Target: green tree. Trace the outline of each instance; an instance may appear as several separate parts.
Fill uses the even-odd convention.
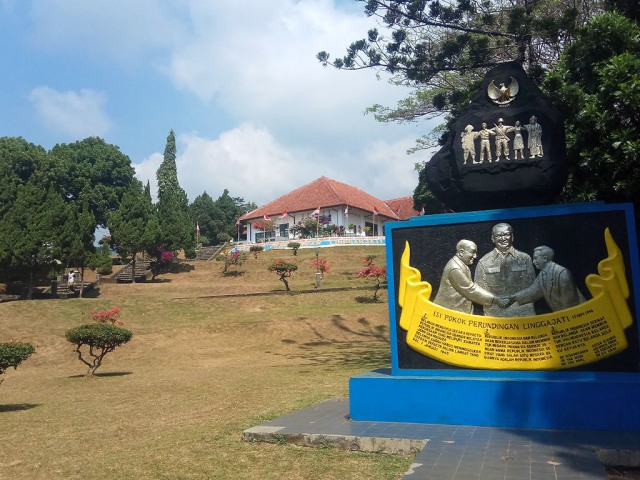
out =
[[[376,105],[369,110],[381,121],[409,121],[419,118],[433,118],[460,108],[474,91],[488,69],[504,61],[519,60],[534,78],[539,80],[545,67],[555,64],[564,46],[572,40],[576,29],[600,9],[598,0],[559,0],[547,1],[521,0],[510,2],[499,0],[475,1],[461,0],[445,3],[435,0],[355,0],[364,4],[364,11],[367,16],[377,17],[389,33],[386,37],[377,29],[371,29],[366,37],[352,43],[343,57],[332,60],[328,52],[321,52],[316,56],[323,64],[349,70],[369,68],[390,73],[392,83],[414,88],[413,94],[392,109]],[[433,145],[433,139],[423,139],[423,146]]]
[[[565,50],[558,65],[550,71],[544,85],[548,93],[560,106],[564,113],[567,136],[567,150],[570,175],[564,194],[566,199],[583,201],[600,200],[613,202],[631,201],[640,206],[640,172],[637,167],[640,160],[640,25],[616,13],[606,13],[592,20],[579,33],[575,42]]]
[[[431,191],[428,185],[426,176],[425,163],[420,163],[415,166],[418,173],[418,184],[414,190],[413,195],[414,204],[413,207],[416,211],[421,211],[424,207],[424,214],[432,214],[443,213],[445,209],[444,205]]]
[[[194,201],[189,207],[192,223],[200,226],[201,238],[203,236],[214,242],[219,231],[219,219],[222,215],[211,196],[210,197],[206,192],[196,197]]]
[[[70,144],[62,144],[54,146],[49,155],[51,164],[49,171],[52,180],[57,181],[58,188],[68,202],[88,203],[90,212],[94,215],[97,226],[107,226],[107,213],[116,209],[123,194],[134,179],[135,172],[130,159],[116,146],[108,144],[103,140],[97,137],[92,137]]]
[[[215,236],[219,236],[221,233],[225,234],[229,238],[235,238],[237,234],[237,227],[236,222],[238,218],[247,211],[246,207],[251,205],[245,204],[244,199],[239,197],[231,197],[228,190],[226,188],[222,194],[215,202],[219,215],[217,223],[218,231]]]
[[[90,265],[92,269],[96,269],[97,273],[101,275],[108,275],[112,273],[113,269],[113,260],[112,262],[110,247],[108,242],[102,242],[99,247],[92,260]]]
[[[131,259],[133,272],[138,254],[149,251],[158,244],[159,231],[157,219],[154,207],[149,196],[145,194],[142,185],[139,181],[135,181],[124,194],[117,210],[109,214],[111,241],[119,255],[126,259]],[[135,274],[132,279],[135,283]]]
[[[167,251],[176,251],[182,249],[192,249],[195,245],[195,227],[189,214],[189,206],[187,196],[179,184],[177,175],[175,135],[172,129],[167,138],[163,161],[156,173],[158,185],[158,200],[157,207],[160,232],[160,239],[158,247]]]
[[[486,72],[497,64],[514,60],[519,60],[534,82],[540,84],[547,69],[556,64],[563,49],[574,40],[577,30],[591,18],[602,12],[606,4],[597,0],[517,0],[508,2],[501,0],[454,0],[450,2],[435,0],[356,0],[364,5],[365,15],[378,18],[385,30],[372,29],[362,38],[352,43],[343,57],[333,59],[328,52],[321,52],[316,56],[322,64],[348,70],[368,69],[388,73],[391,83],[411,89],[411,93],[394,107],[374,105],[366,110],[382,122],[407,122],[438,119],[442,122],[419,139],[409,153],[444,145],[448,140],[450,127],[478,89]],[[419,183],[414,192],[414,208],[442,212],[442,206],[431,193],[422,173],[423,165],[418,165]],[[630,0],[609,0],[609,3],[624,3]]]
[[[46,157],[46,151],[41,147],[34,144],[30,143],[19,137],[2,137],[0,140],[0,219],[4,217],[15,201],[17,197],[19,188],[27,183],[35,171],[42,163]]]
[[[63,226],[63,233],[60,239],[61,247],[61,259],[65,265],[79,268],[80,274],[80,283],[79,296],[82,297],[84,293],[84,280],[85,270],[87,267],[92,268],[95,261],[95,254],[94,237],[96,225],[95,217],[89,209],[88,205],[85,201],[82,206],[76,205],[69,205],[69,214],[67,223]],[[82,209],[77,210],[78,206]]]
[[[48,271],[53,260],[57,258],[62,258],[65,244],[69,236],[67,229],[73,222],[73,213],[71,208],[52,186],[46,187],[39,182],[35,174],[30,181],[19,189],[15,202],[6,214],[0,221],[0,258],[7,265],[15,271],[26,272],[27,280],[27,299],[33,298],[34,275],[39,271]]]

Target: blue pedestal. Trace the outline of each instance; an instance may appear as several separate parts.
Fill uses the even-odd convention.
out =
[[[353,420],[364,421],[397,422],[485,426],[543,429],[640,431],[640,373],[564,373],[552,372],[529,374],[520,372],[436,371],[434,375],[416,376],[391,375],[391,370],[377,370],[350,378],[350,415]]]

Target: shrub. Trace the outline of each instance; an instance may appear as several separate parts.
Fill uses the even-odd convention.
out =
[[[3,375],[8,368],[12,367],[17,370],[17,366],[27,359],[31,355],[35,352],[35,348],[30,343],[9,342],[11,343],[0,343],[0,375]],[[0,377],[0,385],[4,379]]]
[[[291,242],[287,244],[287,247],[292,249],[293,251],[294,256],[298,254],[297,253],[298,250],[301,246],[301,244],[297,242]]]
[[[250,250],[251,253],[253,253],[255,259],[257,259],[259,253],[263,252],[264,248],[263,246],[257,245],[252,245],[249,250]]]
[[[242,252],[239,250],[233,250],[231,251],[217,256],[216,260],[224,262],[222,272],[226,274],[229,267],[239,267],[246,262],[247,258],[246,252]]]
[[[92,311],[89,316],[95,321],[99,323],[110,323],[114,325],[116,324],[120,326],[124,325],[122,321],[119,321],[120,310],[119,307],[111,308],[113,309],[97,312],[99,311]]]
[[[201,234],[197,236],[199,245],[206,246],[208,246],[210,243],[209,237]]]
[[[188,247],[184,249],[185,258],[188,259],[192,259],[196,258],[197,254],[197,251],[195,247]]]
[[[317,272],[320,272],[324,277],[324,274],[329,272],[330,266],[325,258],[321,257],[312,260],[311,264],[315,268]]]
[[[375,255],[368,255],[363,262],[365,266],[361,269],[357,276],[360,278],[371,279],[376,280],[376,286],[374,291],[373,300],[374,302],[378,300],[377,294],[382,282],[382,281],[386,280],[387,274],[386,267],[380,267],[375,265],[374,261],[376,257]]]
[[[223,244],[229,242],[232,238],[228,233],[224,232],[221,232],[216,235],[216,238],[219,244]]]
[[[110,323],[94,323],[80,326],[66,331],[65,336],[69,342],[76,345],[76,351],[81,362],[88,366],[87,376],[93,376],[96,370],[100,367],[105,356],[117,347],[130,341],[133,334],[128,330]]]
[[[268,267],[268,271],[274,272],[278,275],[280,280],[285,284],[286,291],[290,291],[289,285],[287,279],[292,273],[298,269],[297,265],[292,263],[286,262],[282,260],[276,260]]]

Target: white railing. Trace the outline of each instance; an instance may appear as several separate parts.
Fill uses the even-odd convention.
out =
[[[343,237],[333,236],[331,237],[325,237],[302,239],[290,239],[282,241],[277,241],[262,243],[251,243],[233,244],[234,248],[243,251],[248,251],[251,246],[255,245],[259,245],[263,246],[265,251],[273,249],[288,249],[288,243],[300,243],[300,248],[322,248],[338,246],[353,246],[372,245],[385,246],[385,236],[345,236]]]

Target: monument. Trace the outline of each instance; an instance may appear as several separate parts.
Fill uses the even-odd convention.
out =
[[[352,377],[350,384],[350,416],[355,420],[563,429],[619,430],[640,431],[640,408],[633,399],[640,397],[640,331],[638,325],[640,270],[632,205],[595,203],[549,205],[567,180],[564,159],[564,130],[561,116],[516,63],[510,62],[489,71],[476,97],[452,127],[447,143],[426,166],[429,185],[443,202],[458,213],[416,217],[386,226],[391,350],[391,368]]]

